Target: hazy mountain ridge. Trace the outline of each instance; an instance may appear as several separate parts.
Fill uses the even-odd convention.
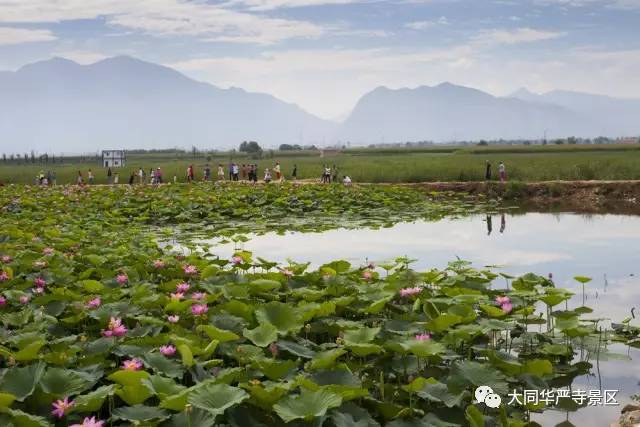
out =
[[[58,58],[25,66],[16,72],[0,76],[0,136],[3,146],[16,143],[41,151],[92,151],[107,147],[143,148],[188,147],[192,145],[222,148],[236,146],[243,140],[257,140],[266,145],[276,145],[282,143],[300,143],[301,139],[317,142],[329,137],[334,131],[335,124],[318,118],[293,105],[281,101],[270,95],[245,92],[237,88],[223,89],[193,80],[169,68],[126,57],[115,57],[87,66]]]
[[[489,139],[529,139],[562,137],[627,136],[640,135],[640,100],[629,100],[565,91],[555,91],[539,95],[523,89],[507,97],[497,97],[476,89],[445,83],[433,87],[423,86],[413,89],[391,89],[380,87],[363,96],[342,124],[316,118],[295,105],[284,102],[271,95],[247,92],[237,88],[224,89],[192,79],[170,68],[127,57],[114,57],[89,65],[81,65],[69,60],[58,58],[27,65],[15,72],[0,72],[0,148],[10,153],[34,149],[41,152],[91,152],[107,148],[149,148],[188,147],[226,148],[235,147],[243,140],[257,140],[264,146],[276,146],[283,143],[308,144],[347,142],[366,144],[370,143],[431,140],[437,142]]]

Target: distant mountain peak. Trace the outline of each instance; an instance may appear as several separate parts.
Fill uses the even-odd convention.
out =
[[[525,87],[522,87],[510,94],[509,97],[518,98],[525,98],[538,97],[539,95],[540,94],[531,91]]]

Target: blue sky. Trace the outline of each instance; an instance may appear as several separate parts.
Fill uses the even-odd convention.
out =
[[[14,70],[25,64],[58,55],[86,64],[111,56],[124,54],[173,67],[192,77],[223,87],[233,86],[272,94],[328,119],[347,114],[362,95],[380,85],[394,88],[436,84],[446,81],[475,87],[502,96],[524,86],[535,91],[565,89],[640,98],[640,0],[251,0],[0,0],[0,70]]]

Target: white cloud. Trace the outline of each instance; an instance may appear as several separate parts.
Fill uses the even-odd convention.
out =
[[[474,41],[481,44],[513,44],[528,43],[553,39],[566,35],[566,33],[553,31],[539,30],[525,27],[511,30],[503,29],[484,30],[474,37]]]
[[[107,58],[110,56],[102,53],[89,51],[77,50],[62,50],[54,52],[52,56],[62,57],[73,61],[77,63],[85,65],[92,64],[99,61]]]
[[[58,39],[51,31],[42,29],[30,29],[10,27],[0,27],[0,45],[14,45],[26,43],[52,41]]]
[[[231,0],[228,4],[235,5],[240,5],[248,7],[251,10],[260,11],[271,10],[281,8],[290,8],[314,6],[321,6],[364,2],[367,0]]]
[[[600,6],[608,8],[628,10],[631,9],[640,9],[640,0],[536,0],[537,4],[558,5],[568,7],[584,7],[592,5],[595,6]]]
[[[317,37],[323,34],[324,29],[316,24],[304,21],[274,18],[236,11],[217,4],[176,0],[68,0],[61,1],[41,0],[0,0],[0,22],[27,23],[56,22],[104,17],[108,25],[141,31],[154,36],[174,36],[178,35],[195,36],[209,40],[266,44],[274,43],[285,39],[303,37]]]
[[[441,16],[438,20],[432,21],[417,21],[406,23],[404,27],[416,30],[423,30],[440,25],[447,25],[449,24],[448,20],[445,16]]]

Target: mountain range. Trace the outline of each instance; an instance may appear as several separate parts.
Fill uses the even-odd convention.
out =
[[[264,146],[276,146],[282,143],[320,144],[350,141],[354,144],[428,140],[439,142],[462,140],[535,138],[550,137],[636,136],[640,134],[640,100],[618,99],[605,96],[563,91],[536,94],[522,89],[506,97],[499,97],[471,88],[445,83],[432,87],[424,86],[413,89],[391,89],[380,87],[363,96],[342,124],[321,119],[298,107],[267,94],[253,93],[236,88],[225,89],[193,80],[170,68],[121,55],[86,66],[59,57],[27,65],[14,72],[0,72],[0,150],[9,152],[31,150],[42,152],[91,152],[107,148],[143,148],[196,147],[221,148],[237,147],[242,140],[257,140]]]

